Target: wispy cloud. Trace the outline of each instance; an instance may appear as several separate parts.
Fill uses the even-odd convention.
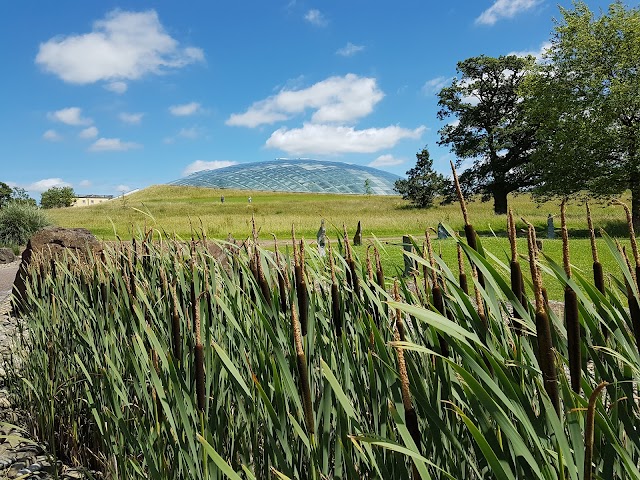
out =
[[[94,126],[92,126],[82,130],[78,135],[81,138],[86,139],[90,139],[94,138],[98,136],[98,129]]]
[[[305,14],[304,19],[308,22],[312,24],[320,27],[324,27],[328,25],[328,21],[322,12],[316,9],[311,9]]]
[[[25,187],[26,190],[34,192],[43,192],[53,187],[64,187],[71,186],[71,184],[65,181],[60,178],[46,178],[48,179],[43,179],[30,184]]]
[[[144,113],[129,113],[123,112],[118,115],[118,118],[123,122],[129,124],[140,124],[144,115]]]
[[[92,124],[93,120],[89,118],[83,118],[81,108],[77,107],[71,107],[47,113],[49,119],[73,126],[86,126]]]
[[[49,129],[43,133],[42,138],[45,140],[55,142],[61,141],[63,138],[59,133],[52,129]]]
[[[350,42],[348,42],[345,46],[337,50],[336,54],[341,56],[348,57],[352,56],[356,54],[365,50],[365,46],[361,45],[356,45]]]
[[[450,77],[439,76],[427,81],[422,88],[422,93],[428,96],[435,95],[451,82],[452,78]]]
[[[125,151],[141,147],[141,145],[133,142],[124,142],[118,138],[100,138],[93,143],[89,148],[89,151],[95,152],[118,151]]]
[[[174,105],[169,108],[170,113],[175,116],[188,116],[193,115],[201,111],[201,107],[200,103],[196,102],[190,102],[190,103],[178,105]]]
[[[387,167],[400,165],[406,162],[404,159],[398,158],[390,154],[386,154],[378,157],[367,165],[374,167]]]
[[[147,74],[157,74],[170,69],[180,68],[193,63],[205,60],[202,49],[193,47],[182,48],[177,41],[166,32],[154,10],[137,12],[113,10],[104,19],[94,22],[92,32],[75,35],[58,35],[41,44],[35,62],[45,70],[72,84],[88,84],[106,80],[116,93],[123,93],[123,86],[114,82],[138,79]]]
[[[541,0],[495,0],[492,6],[482,12],[480,16],[476,18],[475,23],[483,25],[494,25],[499,20],[503,18],[512,18],[524,12],[532,9],[543,2]]]
[[[283,89],[278,94],[254,103],[245,113],[233,114],[226,121],[227,125],[236,126],[255,127],[265,124],[271,124],[288,119],[309,109],[315,110],[311,118],[312,123],[336,123],[351,122],[370,114],[376,104],[382,100],[384,94],[378,87],[375,78],[360,77],[354,74],[348,74],[343,77],[330,77],[305,89],[291,90]]]
[[[302,128],[290,129],[283,127],[272,133],[265,145],[270,148],[277,148],[292,154],[331,154],[354,153],[370,153],[394,147],[402,139],[418,139],[427,128],[423,126],[411,130],[395,126],[357,130],[352,127],[314,124],[305,124]]]
[[[190,164],[183,170],[182,175],[186,176],[199,171],[208,170],[212,170],[226,167],[231,166],[238,163],[234,161],[225,160],[205,161],[201,160],[197,160]]]
[[[92,186],[92,182],[89,180],[85,179],[85,180],[80,181],[78,185],[81,187],[86,188]]]
[[[122,81],[113,81],[115,82],[111,82],[104,85],[104,88],[114,93],[119,94],[123,94],[127,91],[128,87],[127,83],[126,83]]]

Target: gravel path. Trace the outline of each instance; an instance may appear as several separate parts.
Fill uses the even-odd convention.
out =
[[[10,264],[0,265],[0,480],[9,479],[53,479],[57,469],[58,479],[83,479],[87,478],[77,470],[64,466],[60,462],[56,464],[46,451],[44,446],[34,442],[22,441],[27,435],[22,431],[12,426],[21,424],[21,413],[12,407],[8,397],[5,382],[6,372],[4,368],[4,360],[10,353],[16,330],[16,319],[9,316],[11,292],[14,280],[20,264],[19,260]]]

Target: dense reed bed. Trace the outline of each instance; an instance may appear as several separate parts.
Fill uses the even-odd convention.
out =
[[[406,278],[394,278],[384,273],[375,244],[358,259],[346,235],[329,242],[323,257],[314,245],[293,237],[292,256],[262,248],[253,240],[240,247],[221,245],[224,253],[215,255],[204,237],[185,244],[150,231],[131,242],[113,244],[86,265],[73,259],[34,263],[25,300],[24,330],[16,354],[12,392],[30,408],[33,429],[59,456],[103,471],[108,478],[201,479],[372,478],[620,479],[640,478],[640,409],[636,390],[640,376],[638,286],[634,268],[608,236],[602,236],[618,267],[596,282],[565,265],[547,260],[536,248],[535,231],[528,229],[528,252],[518,253],[514,237],[511,251],[496,255],[484,250],[478,237],[473,248],[449,229],[460,248],[460,266],[469,261],[470,269],[452,272],[426,237],[416,238],[418,271]],[[545,300],[541,272],[556,277],[575,304],[570,329]]]

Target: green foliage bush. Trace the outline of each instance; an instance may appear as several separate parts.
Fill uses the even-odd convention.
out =
[[[27,203],[15,202],[10,202],[0,209],[0,245],[14,246],[17,245],[24,245],[33,234],[40,229],[50,224],[50,222],[44,212],[35,206]]]

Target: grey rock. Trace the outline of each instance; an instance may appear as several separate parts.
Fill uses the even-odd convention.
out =
[[[12,249],[2,247],[4,248],[0,248],[0,264],[6,264],[14,262],[16,259],[16,257]]]

